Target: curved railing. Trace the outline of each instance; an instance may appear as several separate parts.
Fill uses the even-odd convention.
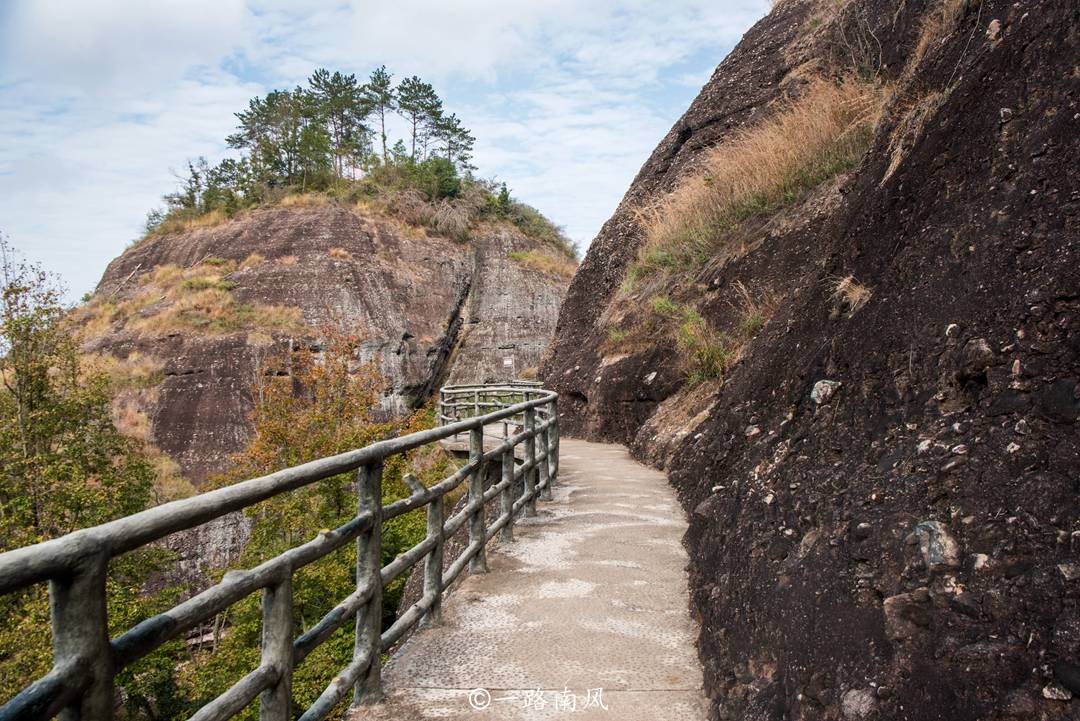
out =
[[[438,619],[443,592],[463,571],[486,572],[485,544],[497,534],[509,541],[517,514],[534,515],[537,497],[548,497],[558,472],[558,430],[557,395],[534,384],[516,384],[448,387],[441,392],[439,427],[384,441],[161,506],[45,542],[0,554],[0,596],[46,581],[49,585],[54,653],[54,668],[0,708],[0,720],[49,719],[60,713],[65,721],[105,721],[114,717],[114,678],[123,668],[255,592],[263,591],[262,653],[259,666],[191,717],[200,721],[231,719],[259,696],[261,721],[284,721],[298,716],[291,707],[290,689],[294,669],[317,647],[355,616],[357,622],[354,658],[300,717],[301,721],[323,719],[352,691],[355,704],[379,697],[381,654],[424,618]],[[352,470],[357,472],[358,513],[352,520],[253,568],[226,573],[220,583],[110,640],[106,604],[106,567],[110,558],[279,495]],[[355,541],[358,551],[356,591],[299,637],[293,628],[292,577],[297,570]],[[426,488],[412,475],[404,477],[413,494],[382,507],[381,475],[385,459],[422,446],[455,438],[468,433],[469,461],[444,480]],[[425,539],[380,568],[382,522],[427,505],[427,533]],[[381,628],[383,586],[424,559],[423,595],[384,632]],[[443,540],[468,525],[468,546],[444,571]],[[443,520],[443,496],[468,480],[468,498],[462,510]],[[466,390],[474,400],[472,416],[449,408]],[[501,479],[484,489],[484,478],[490,462],[500,463]],[[488,525],[484,505],[498,497],[500,514]],[[498,442],[486,449],[484,435],[502,429]],[[515,464],[518,449],[524,461]]]
[[[543,391],[541,382],[519,380],[501,384],[469,384],[445,386],[440,390],[438,410],[438,421],[440,426],[479,416],[515,403],[523,402]],[[501,420],[502,438],[508,438],[511,426],[516,422],[520,427],[525,419],[519,415]]]

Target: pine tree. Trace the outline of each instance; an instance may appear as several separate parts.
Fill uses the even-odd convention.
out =
[[[396,99],[392,83],[392,75],[386,70],[384,65],[372,72],[368,82],[361,88],[372,111],[379,120],[383,162],[388,163],[388,155],[386,125],[386,116],[396,109]]]
[[[346,164],[351,165],[361,154],[367,146],[367,136],[369,131],[364,122],[372,110],[354,74],[344,75],[336,70],[332,75],[327,69],[317,69],[309,80],[312,94],[316,98],[330,138],[335,172],[338,177],[345,177]]]
[[[470,164],[475,138],[462,124],[455,114],[441,117],[435,127],[435,137],[442,145],[446,159],[462,170],[470,170],[474,167]]]
[[[401,81],[396,90],[397,111],[410,124],[411,138],[411,157],[414,163],[417,159],[417,146],[419,141],[441,115],[442,103],[432,86],[415,75]]]

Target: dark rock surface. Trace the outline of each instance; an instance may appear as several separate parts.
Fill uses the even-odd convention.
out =
[[[1080,718],[1075,690],[1080,643],[1080,399],[1080,9],[1073,0],[960,2],[957,25],[934,38],[917,64],[906,68],[920,24],[938,4],[854,0],[870,19],[896,86],[869,152],[828,203],[797,205],[782,221],[763,225],[749,253],[707,265],[693,281],[708,290],[699,309],[719,331],[733,327],[731,285],[737,280],[781,293],[779,308],[722,382],[687,390],[669,344],[657,343],[617,357],[604,357],[604,318],[641,240],[631,208],[672,186],[693,166],[696,148],[724,141],[723,127],[752,122],[798,66],[792,54],[826,54],[802,25],[816,5],[787,0],[749,32],[640,172],[623,205],[595,241],[569,291],[544,376],[563,396],[564,428],[576,434],[628,443],[637,455],[665,465],[690,517],[691,605],[702,621],[699,648],[716,719],[897,719],[957,721]],[[855,313],[837,312],[829,280],[849,275],[874,289],[871,301]],[[932,97],[930,116],[918,133],[909,128],[910,109]],[[842,383],[824,404],[811,399],[814,384],[827,379]],[[897,159],[893,140],[911,132],[916,136]]]

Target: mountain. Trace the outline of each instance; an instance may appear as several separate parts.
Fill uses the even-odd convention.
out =
[[[1075,170],[1080,151],[1080,7],[1070,0],[780,0],[718,67],[695,101],[656,148],[595,240],[568,291],[542,377],[559,393],[565,432],[629,444],[637,456],[666,469],[690,517],[691,605],[703,624],[698,646],[716,719],[1076,719],[1080,679],[1080,432],[1080,182]]]
[[[197,485],[226,467],[230,455],[244,447],[251,433],[248,415],[257,378],[264,373],[285,373],[278,360],[302,345],[319,350],[321,329],[328,325],[358,337],[361,362],[374,361],[386,382],[382,406],[387,417],[421,406],[442,383],[496,380],[534,372],[547,345],[573,265],[564,252],[507,224],[485,224],[464,241],[352,204],[302,196],[237,214],[232,220],[215,217],[172,232],[151,234],[110,263],[93,296],[76,314],[86,349],[104,360],[127,385],[115,404],[122,429],[148,439],[178,463],[183,474]]]

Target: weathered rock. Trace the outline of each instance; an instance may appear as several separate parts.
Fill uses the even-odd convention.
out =
[[[861,719],[870,715],[874,710],[876,706],[875,692],[871,689],[851,689],[844,694],[842,701],[842,711],[845,718],[850,720]]]
[[[915,594],[905,593],[886,598],[883,603],[886,635],[893,640],[906,640],[915,636],[923,629],[929,626],[932,620],[931,610],[924,600],[920,600]]]
[[[819,380],[814,385],[811,391],[811,399],[819,405],[827,404],[841,385],[841,382],[830,380]]]
[[[386,383],[382,404],[385,415],[399,414],[422,402],[443,382],[475,382],[513,378],[538,365],[552,333],[567,281],[534,271],[509,258],[510,252],[537,249],[538,243],[512,231],[493,231],[466,244],[438,236],[405,232],[392,223],[343,206],[273,207],[251,211],[218,226],[154,237],[135,245],[109,264],[96,293],[122,298],[156,267],[171,264],[186,268],[211,256],[240,263],[255,253],[263,259],[229,275],[237,302],[297,307],[310,327],[332,322],[361,337],[360,361],[375,361]],[[193,329],[155,333],[111,329],[89,341],[90,350],[124,356],[134,352],[164,360],[164,376],[150,412],[152,441],[180,463],[183,470],[195,483],[221,470],[249,438],[250,387],[268,353],[286,353],[290,345],[317,344],[317,339],[276,337],[269,346],[245,333],[215,334]]]
[[[1052,683],[1043,687],[1042,692],[1042,696],[1048,700],[1063,701],[1068,701],[1072,699],[1073,695],[1071,691],[1056,683]]]
[[[950,570],[959,566],[959,546],[948,530],[941,522],[934,520],[919,522],[915,528],[915,532],[919,539],[920,550],[927,571],[931,573]]]
[[[864,0],[839,4],[786,0],[746,35],[643,167],[617,212],[601,231],[567,294],[546,372],[563,398],[567,431],[629,444],[637,455],[665,464],[687,510],[713,494],[719,501],[689,522],[692,604],[703,622],[699,647],[717,720],[841,719],[843,693],[883,680],[894,694],[879,702],[871,717],[964,721],[1065,720],[1069,706],[1042,698],[1033,676],[1055,660],[1080,658],[1080,599],[1057,565],[1076,562],[1080,460],[1075,379],[1080,378],[1080,187],[1075,60],[1080,54],[1076,3],[1064,0],[957,2],[944,25],[938,3]],[[731,138],[782,107],[779,98],[802,91],[806,77],[847,75],[860,32],[881,54],[882,73],[896,84],[867,152],[848,173],[769,214],[756,215],[713,237],[715,252],[691,272],[649,277],[638,297],[618,291],[644,240],[637,210],[661,206],[665,194],[696,173],[706,153],[726,153]],[[740,352],[719,383],[684,386],[674,371],[680,361],[667,336],[643,337],[597,385],[610,320],[649,325],[647,297],[662,293],[694,306],[712,329],[740,339]],[[741,329],[737,288],[780,296],[775,313],[752,340]],[[779,528],[825,528],[823,539],[796,563],[769,557]],[[838,315],[831,288],[850,275],[872,291],[874,300],[851,315]],[[749,658],[773,658],[779,683],[736,682],[728,673]],[[831,688],[803,703],[794,698],[809,669],[830,669]],[[843,387],[826,406],[812,401],[810,388],[821,379],[843,380]],[[903,543],[915,523],[937,518],[956,549],[933,527]],[[661,373],[639,401],[640,378],[658,368]],[[1032,565],[1010,579],[1004,572],[1022,558]],[[926,582],[934,598],[922,602],[911,587]],[[874,527],[870,538],[858,541],[854,531],[864,521]],[[996,43],[984,36],[993,19],[1001,23]],[[722,595],[699,591],[723,577]],[[742,434],[749,422],[764,430],[759,437]],[[1002,647],[965,648],[988,638]],[[716,484],[738,491],[710,494]],[[756,502],[774,492],[774,505]]]
[[[961,380],[981,380],[985,382],[985,372],[992,365],[994,358],[994,353],[986,339],[982,338],[975,338],[967,342],[963,348],[962,357]]]

